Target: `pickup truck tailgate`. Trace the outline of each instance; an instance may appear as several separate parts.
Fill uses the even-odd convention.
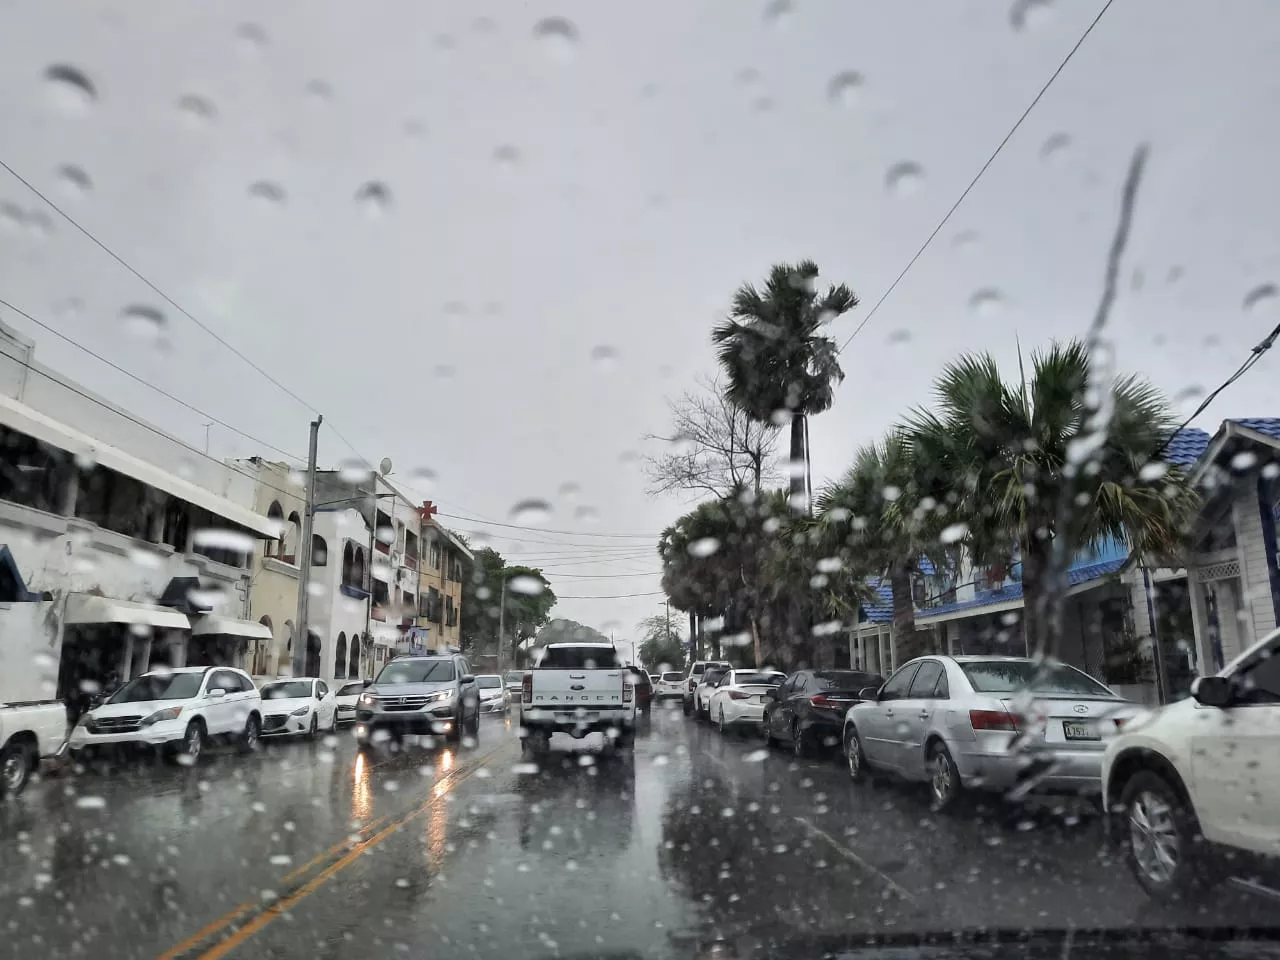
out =
[[[610,708],[619,708],[623,706],[624,670],[532,670],[532,706],[552,709],[561,708],[570,709],[584,707],[593,709]]]

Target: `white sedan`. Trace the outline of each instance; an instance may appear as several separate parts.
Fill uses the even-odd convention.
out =
[[[707,710],[708,716],[715,721],[720,731],[724,733],[731,727],[743,724],[760,725],[763,719],[764,706],[768,699],[770,691],[781,685],[786,676],[783,672],[764,670],[734,669],[726,672],[710,692]]]
[[[325,681],[315,678],[287,678],[264,684],[261,689],[264,736],[304,734],[313,737],[321,730],[333,733],[337,724],[337,698]]]
[[[370,682],[363,680],[345,682],[336,692],[337,712],[337,722],[342,723],[355,722],[358,699]]]

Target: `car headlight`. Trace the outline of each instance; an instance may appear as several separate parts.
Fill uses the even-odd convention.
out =
[[[427,703],[435,703],[446,702],[454,698],[455,692],[452,688],[446,690],[438,691],[427,696]]]
[[[155,712],[141,721],[141,726],[148,726],[158,722],[174,720],[179,717],[183,709],[180,705],[176,707],[166,708]]]
[[[296,717],[305,716],[310,710],[310,706],[302,706],[292,711],[290,715]]]
[[[365,692],[359,699],[359,705],[369,707],[375,706],[376,699],[374,695]]]

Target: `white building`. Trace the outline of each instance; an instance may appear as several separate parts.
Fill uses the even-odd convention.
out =
[[[0,325],[0,641],[12,630],[41,635],[50,653],[38,666],[42,694],[78,700],[98,684],[131,676],[154,664],[244,663],[249,642],[263,636],[263,626],[249,619],[249,557],[258,541],[276,533],[273,523],[247,506],[253,480],[207,457],[34,361],[32,342]]]

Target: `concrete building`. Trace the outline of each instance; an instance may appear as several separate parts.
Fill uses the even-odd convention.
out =
[[[474,560],[472,552],[460,538],[439,523],[435,517],[436,507],[428,500],[419,510],[422,526],[422,539],[425,545],[419,580],[420,607],[416,623],[430,648],[450,647],[461,648],[460,626],[462,603],[462,582]]]
[[[250,643],[264,637],[261,625],[249,619],[250,559],[258,541],[275,535],[272,521],[248,507],[253,479],[209,458],[34,361],[34,343],[0,325],[0,639],[15,631],[34,634],[50,653],[41,665],[43,693],[76,702],[101,684],[124,679],[156,664],[245,663]]]

